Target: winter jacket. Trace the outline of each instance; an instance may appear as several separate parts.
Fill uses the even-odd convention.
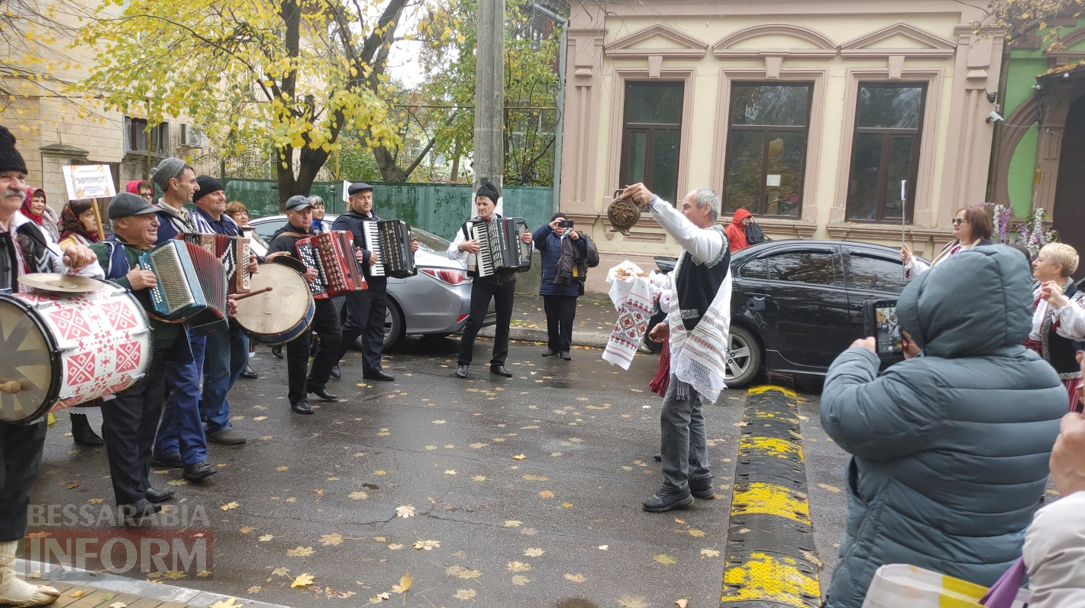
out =
[[[1023,255],[1007,247],[996,246],[961,252],[911,282],[901,293],[896,310],[900,325],[921,349],[922,355],[896,364],[879,374],[879,358],[864,348],[849,348],[835,360],[828,371],[821,402],[821,422],[827,434],[852,456],[848,464],[846,528],[826,604],[830,608],[860,608],[877,567],[892,563],[911,564],[989,587],[1020,556],[1026,530],[1045,487],[1050,454],[1066,407],[1066,392],[1052,367],[1019,344],[1029,332],[1031,320],[1031,277]]]
[[[1058,608],[1074,606],[1085,606],[1085,519],[1082,515],[1085,510],[1085,491],[1078,491],[1044,507],[1038,512],[1026,535],[1024,556],[1029,575],[1029,586],[1033,593],[1029,608]]]
[[[743,208],[739,208],[734,214],[731,224],[727,226],[726,233],[730,246],[730,251],[733,253],[749,247],[744,226],[743,227],[742,222],[746,217],[751,217],[751,213],[747,210]]]
[[[552,230],[549,225],[544,225],[533,233],[533,239],[535,247],[540,253],[541,274],[540,295],[568,295],[575,296],[579,295],[579,285],[577,281],[571,280],[572,270],[576,256],[584,257],[586,253],[586,243],[582,238],[574,241],[567,237],[563,239]],[[564,263],[564,272],[561,272]],[[563,281],[559,283],[554,280]]]

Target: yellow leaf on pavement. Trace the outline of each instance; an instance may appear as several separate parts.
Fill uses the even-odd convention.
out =
[[[515,460],[522,460],[526,458],[527,457],[523,454],[517,454],[519,455],[514,455],[512,458]]]
[[[289,569],[283,567],[279,567],[272,571],[272,575],[284,577],[288,575]]]
[[[539,492],[539,496],[546,499],[552,498],[554,497],[554,493],[548,490],[544,490]]]
[[[654,556],[654,561],[666,565],[670,565],[676,563],[675,558],[665,554],[661,554]]]
[[[383,592],[369,599],[370,604],[375,604],[390,599],[390,592]]]
[[[364,500],[368,498],[368,494],[363,491],[357,491],[349,494],[349,498],[356,500]]]
[[[415,508],[410,505],[403,505],[396,508],[396,512],[397,516],[403,518],[407,518],[411,517],[415,515]]]
[[[579,584],[585,582],[585,577],[581,574],[572,574],[566,573],[563,578]]]
[[[519,527],[522,523],[521,521],[515,520],[507,520],[504,522],[504,526],[510,528],[514,528]]]
[[[306,573],[300,575],[293,580],[291,584],[291,588],[301,588],[303,589],[314,583],[314,577]]]
[[[235,501],[236,502],[231,502],[219,508],[224,511],[235,510],[239,507],[239,503]]]
[[[537,557],[542,555],[546,552],[540,548],[529,548],[524,551],[524,555],[530,557]]]
[[[458,599],[465,600],[469,600],[475,597],[476,593],[475,589],[460,589],[453,595]]]
[[[319,542],[325,546],[333,546],[341,544],[344,538],[338,533],[334,533],[332,534],[326,534],[322,535]]]
[[[531,582],[526,576],[520,575],[513,575],[511,582],[515,585],[519,586],[523,586]]]
[[[293,549],[287,551],[287,555],[293,557],[305,557],[313,555],[315,552],[312,547],[304,547],[300,546]]]
[[[417,550],[424,550],[429,551],[435,548],[440,548],[440,541],[436,540],[418,540],[412,546]]]
[[[679,608],[687,608],[689,601],[689,600],[684,598],[682,599],[676,600],[675,603]]]
[[[624,595],[619,600],[619,605],[623,608],[648,608],[649,605],[645,597],[638,596],[634,596]]]
[[[219,601],[211,605],[209,608],[239,608],[243,605],[236,603],[235,598],[231,597],[226,600]]]
[[[393,585],[392,590],[395,593],[403,594],[407,592],[410,588],[413,581],[411,576],[408,571],[400,580],[398,585]]]
[[[507,568],[509,572],[524,572],[529,571],[533,568],[529,564],[517,561],[507,563]]]

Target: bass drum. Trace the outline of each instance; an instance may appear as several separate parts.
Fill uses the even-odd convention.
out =
[[[256,294],[238,300],[235,319],[247,336],[255,342],[275,345],[289,342],[309,331],[315,312],[315,303],[308,285],[301,274],[283,263],[260,264],[259,271],[250,277],[250,293]],[[257,293],[270,286],[270,291]]]
[[[102,289],[93,292],[74,294],[39,292],[0,295],[0,421],[8,423],[32,423],[52,409],[61,409],[120,392],[133,386],[144,377],[153,353],[150,327],[146,313],[135,297],[128,290],[104,282]]]

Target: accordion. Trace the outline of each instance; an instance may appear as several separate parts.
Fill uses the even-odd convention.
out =
[[[227,328],[227,276],[225,266],[212,254],[202,247],[179,240],[169,240],[139,257],[139,267],[154,272],[157,283],[150,291],[154,315],[162,320],[174,322],[184,321],[196,334]]]
[[[250,274],[247,269],[251,259],[250,244],[250,238],[213,234],[191,233],[180,233],[174,238],[202,247],[216,257],[226,269],[227,277],[227,294],[244,293],[249,291]]]
[[[417,274],[411,242],[413,237],[409,225],[400,220],[381,220],[362,222],[365,249],[377,252],[379,262],[368,267],[369,276],[386,276],[394,278],[406,278]]]
[[[469,228],[469,237],[480,242],[480,251],[477,255],[476,269],[480,277],[490,276],[502,270],[527,271],[530,267],[531,261],[532,245],[524,243],[520,240],[521,235],[530,232],[524,218],[496,218],[490,221],[475,221]]]
[[[353,235],[347,231],[331,231],[297,240],[296,247],[298,257],[306,268],[315,268],[318,272],[318,277],[308,285],[315,299],[324,299],[355,291],[367,289],[362,270],[355,257],[353,241]]]

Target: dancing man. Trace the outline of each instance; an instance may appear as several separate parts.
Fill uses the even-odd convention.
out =
[[[720,206],[718,195],[711,188],[700,188],[687,193],[678,210],[639,183],[625,188],[621,197],[649,207],[655,219],[682,247],[683,251],[671,276],[671,307],[667,320],[653,327],[649,337],[658,343],[669,338],[672,377],[663,402],[661,416],[661,449],[663,486],[642,504],[644,511],[663,512],[690,506],[694,497],[709,499],[713,497],[712,478],[706,454],[706,437],[702,409],[703,401],[714,402],[724,387],[729,330],[732,280],[729,270],[730,254],[724,228],[716,222]]]

